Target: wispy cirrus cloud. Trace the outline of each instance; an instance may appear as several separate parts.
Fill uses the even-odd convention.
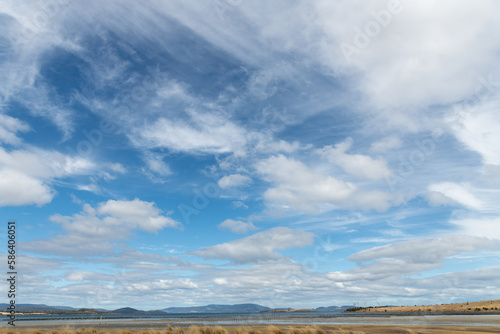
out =
[[[435,278],[419,279],[418,275],[440,268],[454,256],[461,254],[474,253],[487,250],[498,253],[500,249],[500,240],[462,235],[452,235],[443,237],[411,240],[368,249],[352,255],[348,259],[357,263],[358,267],[353,269],[328,273],[325,277],[346,287],[351,285],[372,287],[385,285],[381,281],[390,282],[403,290],[407,289],[406,293],[411,294],[410,286],[420,289],[419,294],[426,294],[429,290],[436,288],[431,286],[419,287]],[[456,283],[452,288],[457,288]]]

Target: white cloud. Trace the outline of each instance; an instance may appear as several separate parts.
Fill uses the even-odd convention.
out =
[[[0,191],[0,206],[13,205],[27,205],[32,204],[43,205],[49,203],[52,199],[55,193],[51,188],[50,185],[54,179],[67,177],[75,175],[87,175],[95,173],[95,164],[87,159],[76,157],[67,156],[55,151],[49,151],[33,148],[8,151],[0,146],[0,173],[2,177],[0,182],[0,186],[3,191]]]
[[[400,138],[398,137],[392,136],[390,137],[386,137],[379,140],[373,143],[372,144],[370,150],[374,152],[385,152],[390,150],[399,148],[402,146],[402,142]]]
[[[165,177],[173,173],[170,168],[164,161],[164,156],[157,154],[148,153],[146,153],[144,159],[147,167],[142,168],[142,172],[154,183],[166,183]]]
[[[496,216],[489,216],[479,215],[481,216],[459,217],[450,220],[450,223],[455,225],[460,228],[460,233],[479,237],[492,238],[500,239],[500,217]]]
[[[428,203],[432,206],[456,206],[458,203],[454,200],[452,198],[448,197],[441,192],[429,191],[425,196],[426,199]]]
[[[483,250],[500,251],[500,240],[461,235],[452,235],[443,237],[412,240],[374,248],[370,249],[351,255],[348,259],[357,263],[360,267],[342,272],[332,272],[327,275],[328,278],[340,282],[386,279],[390,277],[394,278],[398,278],[404,275],[414,275],[437,268],[440,268],[447,259],[457,254],[478,252]]]
[[[116,218],[120,224],[126,224],[130,228],[139,229],[150,232],[156,232],[166,227],[179,227],[179,223],[170,218],[161,215],[161,210],[157,208],[153,202],[148,202],[142,201],[137,198],[131,201],[123,201],[109,200],[105,203],[100,203],[97,209],[97,213],[100,215]]]
[[[41,205],[49,203],[52,199],[55,193],[51,186],[57,180],[78,176],[91,176],[95,175],[105,180],[113,180],[115,177],[107,171],[121,174],[126,171],[122,165],[118,164],[110,164],[104,163],[100,166],[88,159],[78,156],[74,156],[66,155],[56,151],[50,150],[45,150],[29,146],[27,146],[23,149],[11,150],[9,151],[0,146],[0,172],[5,178],[2,179],[2,187],[9,187],[13,184],[17,184],[17,187],[0,192],[0,206],[7,205],[25,205],[34,204]],[[93,183],[92,184],[82,185],[74,184],[73,187],[90,191],[99,191],[99,187]]]
[[[159,159],[152,158],[147,160],[147,164],[149,168],[149,169],[160,175],[165,176],[171,174],[170,168],[160,159]]]
[[[358,189],[356,185],[336,179],[330,176],[316,173],[301,162],[278,155],[262,161],[258,162],[256,166],[258,172],[263,175],[265,180],[276,184],[277,186],[266,191],[264,196],[268,201],[282,203],[286,204],[298,209],[311,212],[316,211],[321,203],[339,203],[347,199]]]
[[[299,142],[295,141],[291,143],[283,140],[277,141],[259,141],[255,148],[256,151],[263,153],[277,153],[281,152],[290,153],[294,152],[302,148],[310,148],[310,146],[303,147]]]
[[[190,279],[180,279],[176,280],[161,280],[150,282],[133,283],[129,286],[133,289],[146,292],[151,291],[157,291],[179,289],[194,289],[198,288],[198,284]]]
[[[227,279],[223,278],[215,278],[214,281],[215,284],[220,285],[227,285],[228,283]]]
[[[248,209],[248,207],[244,202],[240,201],[233,201],[232,203],[232,207],[235,208],[241,208]]]
[[[244,130],[236,125],[226,118],[215,114],[205,113],[203,114],[191,111],[191,116],[189,121],[185,120],[172,120],[164,118],[160,118],[151,124],[137,130],[132,136],[140,138],[129,138],[134,142],[142,144],[148,147],[164,147],[172,150],[193,153],[225,153],[237,151],[241,151],[247,142],[246,134]]]
[[[400,258],[410,262],[433,263],[442,261],[447,257],[456,254],[466,252],[472,252],[485,249],[496,250],[500,250],[500,240],[493,240],[489,239],[463,235],[449,235],[451,236],[412,240],[374,248],[360,252],[350,256],[349,259],[356,262],[366,262],[375,260],[381,258]]]
[[[349,154],[345,153],[352,147],[353,139],[348,137],[345,141],[338,144],[333,148],[330,146],[323,147],[322,149],[316,150],[320,155],[332,163],[336,164],[346,172],[355,176],[360,179],[377,180],[381,179],[388,175],[392,174],[385,161],[378,159],[374,159],[366,155],[354,154]]]
[[[19,121],[21,120],[6,115],[0,114],[0,142],[2,142],[13,145],[17,145],[21,143],[21,139],[17,137],[17,132],[26,132],[31,128],[25,122]]]
[[[8,151],[0,147],[0,168],[10,168],[22,173],[32,176],[42,178],[48,178],[63,177],[71,175],[83,175],[91,173],[96,167],[95,163],[87,159],[80,157],[74,157],[62,154],[56,151],[50,151],[33,148]]]
[[[42,239],[25,243],[26,250],[42,253],[72,255],[80,256],[109,254],[113,249],[112,242],[127,239],[131,231],[138,230],[154,233],[164,228],[171,227],[178,228],[182,225],[169,217],[162,214],[161,210],[152,202],[141,201],[137,198],[131,201],[113,200],[99,203],[96,208],[87,204],[83,206],[82,212],[69,216],[54,215],[50,217],[51,221],[61,225],[66,234],[47,239]]]
[[[117,173],[123,174],[127,173],[127,171],[123,165],[119,163],[110,163],[112,164],[108,164],[109,169]]]
[[[364,130],[397,134],[404,138],[404,131],[418,131],[441,122],[441,107],[467,99],[477,92],[493,94],[497,86],[480,86],[483,74],[498,82],[498,21],[493,14],[499,11],[497,2],[487,0],[477,4],[464,1],[403,1],[401,14],[391,16],[391,22],[347,63],[339,51],[340,42],[353,42],[358,27],[363,30],[368,22],[375,22],[372,13],[387,9],[388,1],[316,1],[312,2],[210,1],[205,3],[173,0],[160,5],[127,1],[98,4],[69,2],[56,6],[58,15],[49,14],[45,25],[35,25],[33,18],[42,12],[43,3],[10,2],[0,9],[5,14],[1,24],[6,36],[20,37],[23,42],[2,52],[0,91],[2,102],[18,101],[36,115],[48,118],[68,137],[75,126],[72,113],[43,80],[40,69],[53,51],[71,50],[71,57],[81,57],[82,65],[77,69],[93,81],[97,91],[113,87],[124,93],[112,101],[91,100],[87,106],[94,112],[107,112],[131,92],[123,84],[137,85],[143,78],[107,44],[107,30],[124,44],[135,38],[175,58],[181,54],[186,65],[196,63],[195,73],[203,73],[203,63],[192,61],[205,52],[182,52],[171,37],[186,30],[193,31],[198,45],[207,44],[231,58],[231,64],[244,64],[241,77],[212,100],[193,97],[198,85],[172,81],[169,85],[150,92],[153,97],[125,115],[109,114],[138,147],[198,154],[242,153],[251,146],[256,154],[293,153],[295,158],[271,157],[256,164],[258,173],[273,186],[263,195],[268,204],[315,212],[323,208],[362,209],[387,209],[392,198],[381,190],[363,190],[368,183],[351,184],[300,156],[308,139],[302,139],[303,124],[292,132],[301,143],[257,135],[244,128],[240,116],[252,113],[262,120],[259,132],[276,135],[293,119],[301,120],[319,109],[348,117],[354,109],[366,124]],[[151,276],[151,269],[163,268],[158,257],[156,262],[140,253],[126,263],[131,280],[118,289],[100,284],[101,275],[90,272],[76,272],[66,278],[94,280],[87,284],[52,286],[44,276],[27,277],[31,295],[47,302],[62,297],[78,305],[84,295],[110,290],[132,303],[160,305],[166,300],[181,300],[187,303],[252,300],[275,301],[287,305],[309,300],[312,306],[321,300],[372,301],[389,297],[453,295],[443,289],[445,279],[456,283],[455,297],[487,295],[498,291],[498,267],[416,280],[408,277],[437,267],[454,254],[469,251],[457,246],[464,243],[473,251],[495,248],[486,239],[448,238],[437,241],[425,240],[352,256],[362,262],[360,269],[338,273],[339,282],[329,282],[310,271],[306,273],[299,264],[284,260],[274,239],[257,233],[253,243],[246,238],[200,250],[239,262],[263,259],[275,260],[241,268],[219,267],[197,276],[196,280]],[[67,234],[29,245],[30,250],[56,254],[113,254],[114,246],[109,240],[122,240],[135,229],[155,231],[171,223],[155,206],[131,201],[109,201],[87,208],[78,215],[56,218]],[[113,175],[104,173],[95,161],[27,148],[17,151],[0,150],[0,205],[47,204],[55,193],[51,185],[71,176],[97,174],[111,181]],[[471,172],[469,184],[460,183],[469,170],[450,153],[435,154],[401,183],[402,197],[412,197],[407,192],[428,193],[429,204],[460,204],[470,209],[498,211],[498,194],[492,187],[494,181],[484,174],[482,190]],[[447,121],[456,139],[494,169],[499,164],[497,101],[481,99],[473,108],[451,113]],[[361,179],[379,180],[386,165],[376,156],[348,153],[351,146],[348,141],[323,150],[341,169]],[[456,217],[450,221],[468,235],[499,237],[497,215]],[[19,146],[24,125],[0,115],[0,142]],[[102,27],[103,46],[84,52],[66,42],[75,36],[94,36],[96,26]],[[394,135],[372,143],[370,153],[384,153],[402,146],[402,141]],[[146,169],[156,177],[169,175],[169,166],[160,159],[145,160]],[[315,93],[329,80],[339,82],[342,92]],[[337,124],[318,129],[317,138],[341,134],[331,132],[343,126]],[[231,221],[226,228],[246,230],[250,223]],[[232,175],[245,175],[248,160],[231,170]],[[98,186],[79,179],[80,189],[99,190]],[[332,99],[349,102],[339,108],[332,108]],[[137,52],[130,47],[128,55],[140,64]],[[335,217],[322,223],[328,228],[341,218]],[[106,166],[115,173],[124,173],[126,168]],[[269,117],[262,117],[261,106],[268,105]],[[255,244],[272,244],[259,253]],[[244,99],[260,102],[252,105],[238,104]],[[227,185],[244,182],[230,176]],[[213,87],[224,84],[214,75]],[[284,97],[290,102],[286,108],[279,105]],[[437,149],[444,153],[451,147],[446,144]],[[390,218],[400,220],[398,213],[391,213]],[[246,207],[242,202],[234,202],[234,207]],[[442,163],[449,156],[453,166]],[[187,105],[197,111],[184,112]],[[406,249],[415,248],[413,257]],[[293,106],[301,111],[295,117]],[[282,92],[289,90],[291,99]],[[301,88],[294,92],[294,84]]]
[[[231,219],[228,219],[218,225],[218,228],[222,229],[226,229],[232,231],[233,233],[244,234],[254,230],[255,230],[259,229],[251,222],[236,221]]]
[[[46,184],[41,180],[19,172],[9,169],[2,169],[0,172],[0,206],[17,206],[33,204],[40,206],[51,202],[55,192]]]
[[[447,117],[447,121],[451,127],[454,134],[466,147],[480,154],[485,164],[500,165],[500,151],[496,148],[500,140],[500,117],[498,111],[500,107],[500,98],[480,101],[477,105],[469,107],[462,105],[458,105]],[[500,93],[500,88],[497,92]]]
[[[424,2],[401,3],[399,13],[391,15],[391,21],[383,28],[379,23],[380,32],[377,36],[367,37],[369,45],[359,49],[359,53],[353,55],[351,65],[363,74],[362,87],[376,107],[383,109],[405,105],[420,106],[427,106],[440,103],[445,104],[460,100],[473,92],[477,84],[478,73],[482,73],[495,62],[498,39],[486,39],[477,36],[489,36],[498,23],[490,15],[491,11],[498,11],[498,3],[491,1],[482,2],[479,6],[470,6],[464,1],[443,1],[438,3]],[[369,6],[362,6],[357,2],[338,8],[337,4],[324,1],[318,3],[321,8],[319,12],[326,33],[331,35],[340,44],[341,40],[353,44],[357,32],[353,28],[364,30],[370,22],[377,22],[369,12],[387,10],[389,4],[385,1],[374,2]],[[426,21],[426,29],[414,29],[420,22]],[[332,16],[341,18],[344,13],[345,17],[339,22],[331,23]],[[467,54],[467,57],[456,57],[457,54]],[[352,29],[339,29],[341,25]],[[397,50],[390,47],[394,45],[398,45]]]
[[[222,189],[244,186],[249,184],[253,181],[249,177],[244,175],[238,174],[233,174],[222,177],[218,182],[218,186]]]
[[[429,198],[430,204],[435,205],[449,205],[450,201],[467,207],[471,209],[481,209],[483,205],[480,200],[475,197],[468,188],[467,186],[449,182],[439,183],[429,185],[429,190],[431,193]]]
[[[281,257],[276,251],[280,251],[293,248],[311,245],[314,241],[315,235],[310,232],[294,230],[286,227],[276,227],[244,238],[213,246],[192,252],[192,254],[208,259],[226,259],[231,260],[237,263],[252,263],[270,260],[275,260]]]
[[[274,183],[275,187],[267,190],[264,195],[265,199],[269,202],[278,204],[290,207],[295,210],[302,210],[311,213],[318,211],[320,207],[326,204],[347,208],[360,208],[365,210],[374,209],[382,211],[387,209],[390,205],[390,196],[383,192],[375,190],[371,191],[362,191],[355,184],[337,179],[327,175],[316,172],[311,169],[303,163],[299,161],[287,158],[282,155],[278,155],[258,162],[256,165],[257,171],[263,176],[264,180]]]
[[[7,32],[11,43],[7,43],[6,51],[0,69],[0,95],[4,101],[15,101],[26,107],[33,115],[48,119],[61,130],[64,139],[68,139],[73,129],[72,111],[67,108],[56,96],[53,91],[40,76],[40,70],[49,51],[53,49],[75,51],[79,47],[63,37],[65,29],[60,29],[60,23],[68,17],[62,14],[60,5],[46,7],[24,3],[4,4],[0,10],[6,19],[2,21],[2,30]]]

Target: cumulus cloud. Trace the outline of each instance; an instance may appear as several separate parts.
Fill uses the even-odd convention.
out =
[[[233,233],[244,234],[254,230],[255,230],[259,229],[251,222],[236,221],[231,219],[228,219],[218,225],[218,228],[222,229],[226,229],[232,231]]]
[[[252,263],[270,260],[275,260],[281,257],[276,251],[280,251],[288,249],[307,246],[313,244],[315,235],[310,232],[295,230],[284,227],[276,227],[244,238],[213,246],[192,252],[192,254],[208,259],[227,259],[239,264],[248,263]]]
[[[120,164],[114,163],[103,163],[99,166],[93,161],[84,157],[64,154],[54,150],[46,150],[30,146],[24,148],[11,150],[0,147],[0,173],[3,177],[0,182],[0,187],[6,191],[0,191],[0,206],[11,205],[28,205],[32,204],[41,205],[50,203],[55,194],[52,184],[59,180],[80,176],[90,176],[92,183],[86,185],[78,184],[72,185],[77,189],[97,192],[100,188],[94,183],[97,179],[110,180],[114,179],[116,174],[122,174],[126,172],[125,168]],[[16,188],[11,186],[17,184]]]
[[[79,157],[74,157],[62,154],[56,151],[48,151],[35,148],[23,149],[8,151],[0,146],[0,173],[2,176],[0,183],[0,187],[4,191],[0,191],[0,206],[11,205],[27,205],[32,204],[41,205],[49,203],[52,199],[55,193],[50,186],[51,182],[57,178],[63,178],[78,175],[88,175],[96,173],[96,166],[92,161]]]
[[[25,250],[36,251],[40,253],[74,255],[100,255],[109,254],[113,249],[113,241],[126,240],[134,229],[154,233],[166,227],[180,228],[181,224],[169,217],[162,214],[161,210],[152,202],[142,201],[136,198],[130,201],[118,200],[110,200],[98,204],[95,208],[85,203],[82,212],[69,216],[54,215],[50,217],[51,221],[61,225],[66,234],[47,239],[42,239],[25,243]]]
[[[247,176],[239,174],[232,174],[222,177],[218,182],[218,186],[222,189],[223,189],[242,186],[247,185],[253,181]]]
[[[179,227],[179,223],[168,217],[161,215],[161,210],[155,206],[153,202],[142,201],[137,198],[131,201],[123,201],[109,200],[105,203],[100,203],[96,211],[98,215],[105,216],[116,219],[116,222],[120,224],[125,225],[129,228],[138,229],[150,232],[156,232],[166,227]],[[110,219],[109,224],[115,224]]]
[[[314,172],[302,162],[287,158],[282,155],[278,155],[262,161],[259,161],[256,166],[258,172],[263,175],[265,180],[276,184],[277,187],[269,189],[265,192],[264,197],[271,202],[280,202],[293,207],[311,212],[317,210],[317,206],[321,203],[339,203],[351,196],[358,188],[356,185],[336,179],[330,176]]]
[[[13,170],[4,170],[0,170],[0,206],[18,206],[31,204],[35,204],[41,206],[50,202],[54,195],[54,191],[46,184],[41,180]]]
[[[278,155],[258,162],[256,168],[266,181],[273,183],[276,186],[267,190],[264,194],[265,199],[272,203],[281,204],[296,210],[302,210],[312,213],[317,211],[323,205],[328,204],[340,207],[385,210],[390,206],[389,202],[390,198],[388,194],[380,191],[361,191],[358,186],[350,182],[346,182],[324,174],[314,171],[303,163],[296,160],[287,158],[282,155]]]
[[[327,146],[317,151],[319,154],[330,162],[335,164],[342,168],[346,172],[355,176],[360,179],[377,180],[381,179],[388,175],[392,174],[385,161],[378,159],[374,159],[369,156],[358,154],[351,154],[345,153],[352,147],[353,141],[350,137],[344,141],[334,146],[336,147]]]

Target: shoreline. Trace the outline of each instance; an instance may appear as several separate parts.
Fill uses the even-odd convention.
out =
[[[137,323],[133,324],[121,322],[109,328],[108,324],[89,326],[81,326],[77,324],[70,325],[66,324],[53,327],[46,326],[26,327],[4,328],[0,329],[1,334],[15,333],[24,334],[33,334],[33,329],[38,334],[134,334],[249,334],[326,334],[343,333],[366,334],[382,334],[397,333],[418,334],[422,333],[431,334],[447,334],[456,333],[471,334],[498,333],[499,326],[472,326],[471,324],[453,325],[426,324],[422,325],[406,324],[394,325],[374,324],[338,324],[334,325],[318,324],[306,324],[289,326],[291,324],[269,324],[265,323],[256,325],[237,324],[233,325],[210,325],[201,326],[188,323],[171,325],[164,322],[145,326]]]
[[[221,326],[230,328],[239,327],[259,327],[272,325],[285,327],[316,326],[324,327],[339,326],[392,326],[396,327],[409,326],[425,327],[462,326],[473,328],[487,327],[496,330],[492,332],[500,332],[500,316],[496,315],[423,315],[395,316],[387,314],[380,316],[373,314],[360,316],[348,316],[328,318],[297,318],[268,320],[264,318],[228,319],[221,319],[216,317],[198,318],[159,318],[101,319],[62,320],[58,319],[50,320],[16,320],[16,329],[51,329],[88,327],[106,329],[165,329],[168,325],[181,327],[198,326]],[[0,325],[2,329],[14,329],[5,322]]]

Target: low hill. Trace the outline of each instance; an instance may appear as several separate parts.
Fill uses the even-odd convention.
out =
[[[369,313],[378,313],[382,312],[387,313],[457,313],[471,313],[478,314],[495,313],[500,314],[500,300],[489,300],[487,301],[473,302],[457,303],[451,304],[411,306],[373,307],[358,307],[347,309],[346,312]]]
[[[255,313],[266,310],[269,310],[269,308],[256,304],[247,304],[225,305],[216,305],[212,304],[207,306],[187,307],[172,307],[161,310],[170,313]]]
[[[22,304],[16,304],[16,310],[20,312],[49,312],[62,311],[60,310],[67,311],[74,311],[78,309],[70,307],[64,306],[50,306],[43,304],[24,304],[20,303]],[[5,303],[0,303],[0,309],[4,309],[10,305]]]
[[[293,309],[287,308],[289,309],[273,309],[261,311],[262,312],[293,312],[319,312],[313,309]]]
[[[117,309],[116,310],[109,312],[114,314],[129,315],[145,315],[152,314],[150,315],[159,314],[165,314],[165,312],[160,310],[150,311],[146,311],[138,310],[133,308],[127,307],[123,308]]]

